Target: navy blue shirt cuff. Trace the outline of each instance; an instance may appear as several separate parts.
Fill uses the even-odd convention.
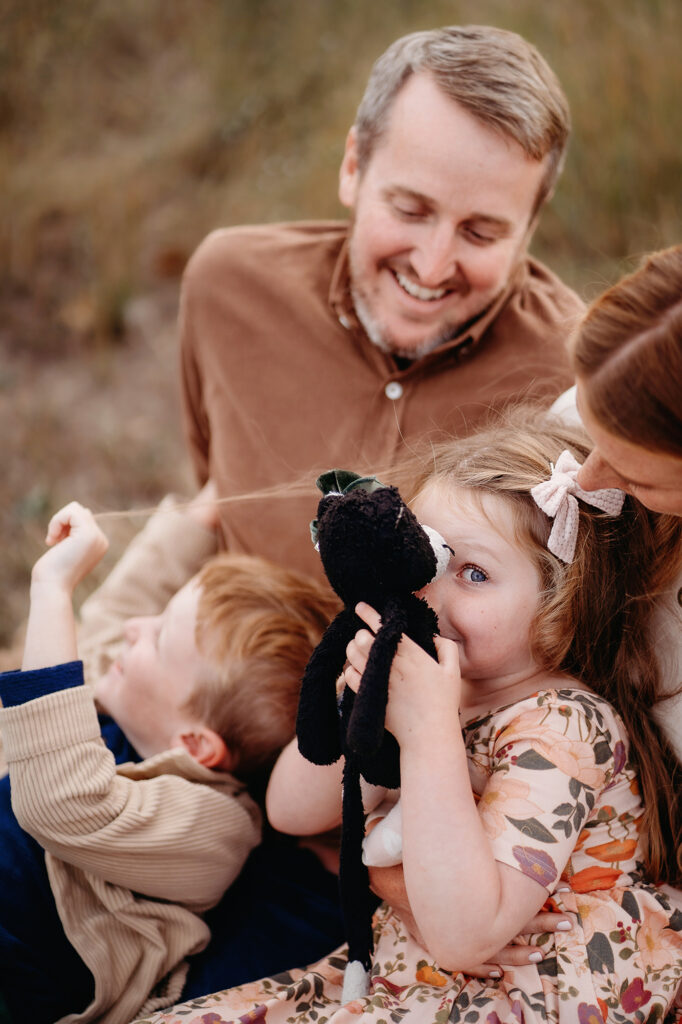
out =
[[[11,671],[0,673],[0,700],[4,707],[16,706],[51,693],[84,684],[82,661],[74,661],[64,664],[26,671]]]

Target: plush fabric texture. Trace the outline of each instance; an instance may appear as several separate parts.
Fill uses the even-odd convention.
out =
[[[391,664],[401,637],[405,633],[435,658],[434,637],[438,630],[437,616],[424,600],[414,594],[434,578],[443,559],[437,557],[431,539],[402,500],[397,488],[381,486],[374,478],[361,478],[345,471],[332,470],[316,482],[324,493],[313,528],[325,573],[345,605],[328,628],[310,660],[303,678],[297,722],[298,746],[304,757],[317,765],[333,764],[344,753],[342,839],[340,869],[341,900],[349,946],[350,978],[354,994],[360,992],[362,973],[356,964],[369,971],[372,947],[371,918],[373,906],[367,869],[362,859],[364,813],[360,783],[361,777],[371,784],[393,788],[400,785],[398,744],[384,726]],[[336,697],[336,681],[344,666],[347,644],[364,624],[353,611],[358,601],[367,601],[383,618],[356,696],[349,688],[344,689],[339,716]],[[432,530],[443,550],[448,546]]]

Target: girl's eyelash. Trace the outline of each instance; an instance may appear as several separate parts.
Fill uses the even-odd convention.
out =
[[[476,571],[480,573],[484,576],[485,580],[467,580],[467,582],[476,583],[486,582],[489,578],[488,573],[479,566],[471,563],[463,565],[459,570],[458,573],[459,576],[467,570],[472,570]]]

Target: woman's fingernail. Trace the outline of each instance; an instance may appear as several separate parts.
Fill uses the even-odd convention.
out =
[[[488,976],[491,978],[496,979],[500,979],[502,976],[502,972],[498,970],[493,970],[491,971],[490,971]]]
[[[541,952],[537,951],[529,954],[528,958],[529,962],[536,963],[542,961],[543,957]]]
[[[568,931],[572,929],[572,922],[569,920],[562,920],[557,923],[556,929],[559,931]]]
[[[570,892],[571,891],[570,886],[564,886],[556,889],[555,891],[558,893]]]

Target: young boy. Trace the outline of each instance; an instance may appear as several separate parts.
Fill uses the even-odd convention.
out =
[[[1,864],[6,876],[0,885],[0,989],[15,1019],[121,1022],[176,1001],[185,992],[189,957],[206,947],[210,934],[202,915],[217,905],[260,840],[260,813],[243,782],[267,768],[293,731],[300,676],[334,609],[332,599],[315,583],[257,558],[218,556],[172,598],[162,615],[133,619],[126,625],[124,650],[93,686],[83,686],[82,663],[78,661],[72,591],[106,551],[107,542],[88,510],[74,502],[54,516],[47,531],[50,549],[34,566],[22,672],[0,675],[0,723],[9,767],[13,817],[6,779],[0,804]],[[145,544],[139,544],[123,570],[123,577],[145,565]],[[113,719],[98,719],[95,701]]]

